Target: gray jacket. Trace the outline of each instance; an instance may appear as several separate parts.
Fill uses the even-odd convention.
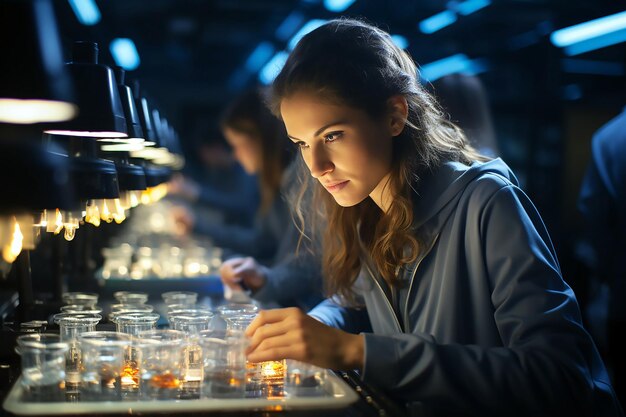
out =
[[[327,300],[309,314],[324,322],[354,332],[365,332],[365,363],[362,375],[364,381],[387,390],[393,396],[406,402],[418,402],[428,409],[444,415],[528,415],[611,416],[622,415],[600,356],[590,336],[582,326],[579,309],[573,292],[562,278],[555,252],[545,227],[533,204],[518,186],[514,175],[500,158],[487,163],[476,163],[469,167],[453,162],[446,163],[436,172],[423,179],[414,199],[414,227],[416,235],[425,243],[423,252],[414,264],[402,271],[404,284],[394,289],[388,287],[366,259],[354,290],[365,299],[365,310],[346,308]]]

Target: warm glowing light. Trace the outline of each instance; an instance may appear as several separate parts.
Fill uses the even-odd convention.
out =
[[[59,234],[63,227],[63,215],[59,209],[53,210],[46,210],[46,231],[50,233]]]
[[[82,212],[62,212],[64,220],[63,222],[63,226],[65,230],[64,233],[64,237],[68,242],[74,239],[76,231],[80,225],[80,220],[82,217]]]
[[[162,183],[154,187],[149,187],[141,193],[141,204],[147,205],[158,201],[167,195],[168,188],[166,183]]]
[[[141,191],[137,190],[131,191],[120,191],[120,198],[121,206],[124,210],[128,210],[135,207],[139,204],[141,196]]]
[[[69,226],[65,226],[64,231],[64,238],[68,241],[70,241],[74,239],[76,231],[77,228],[76,228]]]
[[[112,200],[108,200],[108,205],[113,205],[113,209],[111,212],[111,214],[113,218],[117,224],[121,224],[126,218],[124,210],[123,206],[122,208],[120,198]]]
[[[22,235],[20,227],[14,216],[11,221],[11,241],[6,245],[2,248],[2,255],[4,260],[9,263],[13,263],[22,250],[23,235]]]
[[[31,250],[35,249],[38,239],[40,236],[39,229],[35,227],[34,214],[22,214],[15,216],[23,236],[22,246],[22,250]]]
[[[42,210],[38,215],[38,219],[37,223],[34,223],[34,226],[39,227],[45,228],[47,225],[47,219],[46,210]]]
[[[71,103],[48,100],[28,100],[4,98],[0,100],[0,122],[22,124],[30,124],[42,122],[58,122],[68,120],[76,116],[77,111],[77,107]]]
[[[121,385],[127,387],[139,387],[139,371],[134,362],[128,361],[121,374]]]
[[[89,223],[97,227],[100,225],[100,213],[95,201],[91,199],[87,204],[85,218],[85,222]]]
[[[124,152],[139,151],[145,148],[143,143],[113,143],[111,144],[104,144],[100,147],[102,151],[107,152]],[[128,140],[135,140],[132,138]],[[102,142],[102,140],[99,141]]]
[[[104,222],[110,223],[114,220],[113,219],[112,213],[109,207],[109,201],[111,200],[98,199],[96,202],[100,215],[101,220],[106,221]]]
[[[61,130],[46,130],[45,133],[56,135],[71,136],[92,137],[96,138],[109,137],[114,138],[112,137],[122,138],[127,137],[127,134],[122,132],[104,131],[83,131]]]
[[[13,231],[11,235],[11,239],[10,243],[3,248],[3,257],[8,263],[12,263],[18,256],[22,249],[23,236],[21,232],[20,226],[15,218],[13,218],[12,223],[12,227]]]
[[[130,191],[130,202],[131,208],[137,207],[140,203],[140,202],[142,191],[136,190],[132,190],[134,191]]]

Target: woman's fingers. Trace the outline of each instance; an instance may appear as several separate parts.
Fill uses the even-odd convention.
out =
[[[248,327],[245,332],[246,336],[252,338],[258,328],[262,327],[266,325],[282,321],[286,319],[291,316],[295,316],[303,314],[299,309],[295,308],[286,308],[282,309],[263,310],[258,313],[256,317]]]

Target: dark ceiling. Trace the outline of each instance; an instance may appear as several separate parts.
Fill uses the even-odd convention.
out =
[[[460,17],[456,23],[430,35],[421,34],[417,27],[418,21],[444,10],[453,3],[441,0],[358,0],[341,14],[328,12],[320,0],[97,0],[103,19],[95,26],[84,26],[78,22],[66,0],[54,0],[65,54],[69,60],[72,42],[76,40],[97,41],[100,45],[100,61],[111,66],[113,61],[108,51],[108,44],[113,38],[127,37],[135,41],[142,63],[128,78],[137,78],[189,144],[214,128],[214,121],[221,107],[240,90],[257,82],[256,74],[246,73],[243,69],[247,58],[260,42],[269,40],[277,51],[285,48],[287,41],[276,39],[275,30],[291,12],[298,11],[307,19],[316,18],[327,19],[339,16],[363,17],[389,31],[406,37],[409,42],[408,50],[420,65],[457,53],[489,59],[491,70],[481,75],[493,103],[512,110],[544,95],[555,95],[569,84],[575,84],[580,94],[578,99],[602,102],[620,100],[624,91],[615,77],[563,74],[558,63],[565,56],[549,42],[549,33],[553,30],[624,10],[625,2],[612,0],[493,0],[491,5],[473,14]],[[581,55],[580,58],[617,62],[622,65],[624,44]]]

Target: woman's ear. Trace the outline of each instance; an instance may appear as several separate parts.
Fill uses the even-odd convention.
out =
[[[406,99],[403,95],[395,95],[388,99],[387,103],[389,111],[389,122],[390,132],[393,137],[397,136],[401,134],[406,124],[408,116],[408,103]]]

